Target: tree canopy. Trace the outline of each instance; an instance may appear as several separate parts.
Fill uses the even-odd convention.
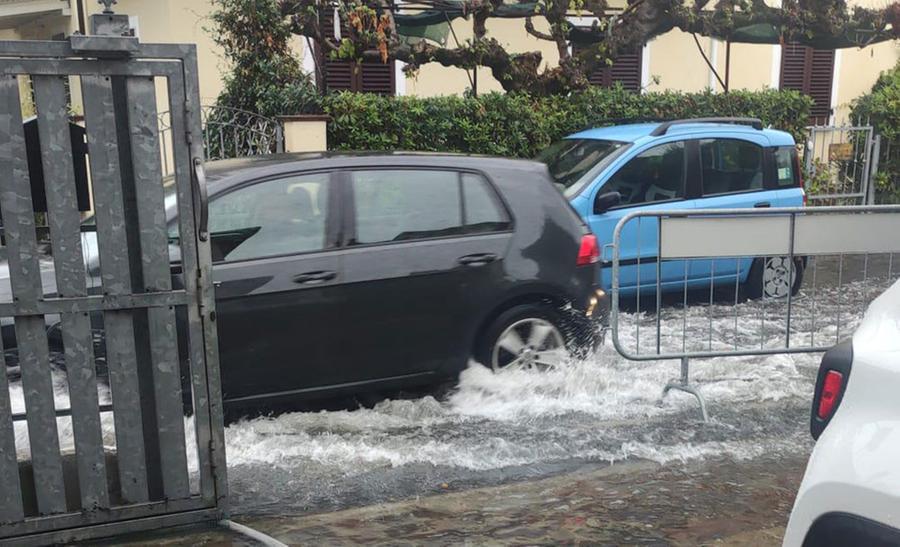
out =
[[[795,43],[820,48],[860,47],[900,37],[900,2],[895,0],[877,8],[849,7],[845,0],[782,0],[780,7],[772,7],[763,0],[627,0],[627,4],[614,5],[606,0],[524,0],[515,4],[500,0],[412,0],[400,4],[394,0],[251,0],[276,4],[288,32],[309,38],[329,58],[386,62],[392,58],[406,63],[406,70],[412,74],[428,62],[466,69],[478,66],[488,68],[506,91],[522,91],[542,95],[568,92],[589,86],[588,75],[613,61],[618,55],[634,52],[652,39],[674,29],[733,42],[760,43]],[[547,66],[539,50],[514,54],[489,33],[487,23],[492,18],[521,19],[527,33],[537,39],[554,43],[559,55],[559,66]],[[443,41],[434,30],[462,17],[472,25],[472,39]],[[575,26],[570,20],[572,16],[593,18],[589,28]],[[339,18],[342,31],[335,33],[328,28],[334,15]],[[547,25],[534,25],[537,18],[546,19]],[[574,42],[581,46],[574,50],[569,45]]]

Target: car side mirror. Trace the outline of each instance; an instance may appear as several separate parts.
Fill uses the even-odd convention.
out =
[[[597,195],[594,205],[594,214],[603,214],[611,208],[620,204],[622,199],[621,193],[617,191],[612,191]]]

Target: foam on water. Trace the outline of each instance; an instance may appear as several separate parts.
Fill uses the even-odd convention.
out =
[[[474,361],[461,373],[457,388],[441,401],[432,396],[382,401],[373,407],[347,411],[298,412],[243,421],[227,426],[225,436],[230,479],[239,491],[254,492],[269,499],[301,496],[307,506],[321,503],[311,499],[323,492],[346,492],[346,499],[362,499],[357,481],[373,485],[371,495],[375,501],[388,483],[438,473],[441,477],[571,461],[614,461],[637,456],[662,463],[718,455],[740,458],[773,452],[809,449],[806,417],[820,355],[816,354],[724,357],[692,362],[692,377],[710,404],[712,424],[701,424],[695,399],[674,391],[661,403],[661,388],[680,371],[678,361],[629,361],[620,356],[609,341],[588,359],[546,372],[514,371],[498,375]],[[712,314],[713,336],[717,339],[735,328],[733,314]],[[56,408],[69,407],[64,372],[55,370]],[[192,419],[185,419],[186,436],[190,439],[189,466],[196,479],[197,463]],[[27,429],[24,422],[15,423],[19,458],[28,456]],[[849,334],[864,308],[843,309],[842,331]],[[68,418],[59,419],[62,449],[72,449],[72,432]],[[21,382],[13,379],[11,386],[14,413],[24,411]],[[112,414],[103,414],[104,444],[116,445]],[[663,335],[674,339],[682,337],[682,321],[666,320]],[[832,317],[823,312],[817,320],[822,332],[838,330]],[[623,325],[652,320],[644,312],[622,315]],[[688,312],[708,325],[709,310],[699,305]],[[622,328],[622,343],[635,345],[638,334],[632,329]],[[749,321],[738,326],[752,336],[754,327]],[[264,503],[255,498],[244,502],[243,509]],[[101,401],[109,401],[109,390],[101,386]],[[394,470],[402,469],[404,478],[398,478]]]

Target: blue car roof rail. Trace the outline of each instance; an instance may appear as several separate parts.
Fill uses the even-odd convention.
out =
[[[738,125],[746,125],[758,130],[763,130],[763,124],[761,120],[757,118],[725,117],[711,117],[709,118],[703,118],[685,119],[669,121],[662,123],[657,127],[651,131],[649,135],[654,137],[665,135],[670,128],[675,125],[687,124],[708,123],[733,124]]]

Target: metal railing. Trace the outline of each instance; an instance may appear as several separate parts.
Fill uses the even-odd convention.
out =
[[[206,160],[217,160],[283,152],[284,148],[283,130],[280,122],[276,119],[239,109],[215,105],[203,105],[201,109],[203,147]],[[161,148],[161,158],[164,176],[172,173],[173,166],[171,148],[171,131],[170,112],[161,112],[159,116],[159,125],[160,137],[163,144]]]
[[[681,377],[669,383],[663,393],[675,388],[697,396],[706,419],[704,398],[689,384],[689,359],[824,351],[851,334],[868,303],[900,275],[896,254],[900,251],[900,206],[875,206],[871,207],[837,207],[671,211],[640,211],[625,215],[615,228],[611,251],[612,310],[610,324],[613,346],[622,356],[635,361],[678,359],[683,363]]]
[[[877,146],[877,138],[871,125],[842,125],[840,126],[811,126],[807,128],[809,135],[804,151],[805,177],[805,187],[810,203],[816,205],[865,205],[874,203],[873,177],[877,168],[877,152],[872,152]]]

